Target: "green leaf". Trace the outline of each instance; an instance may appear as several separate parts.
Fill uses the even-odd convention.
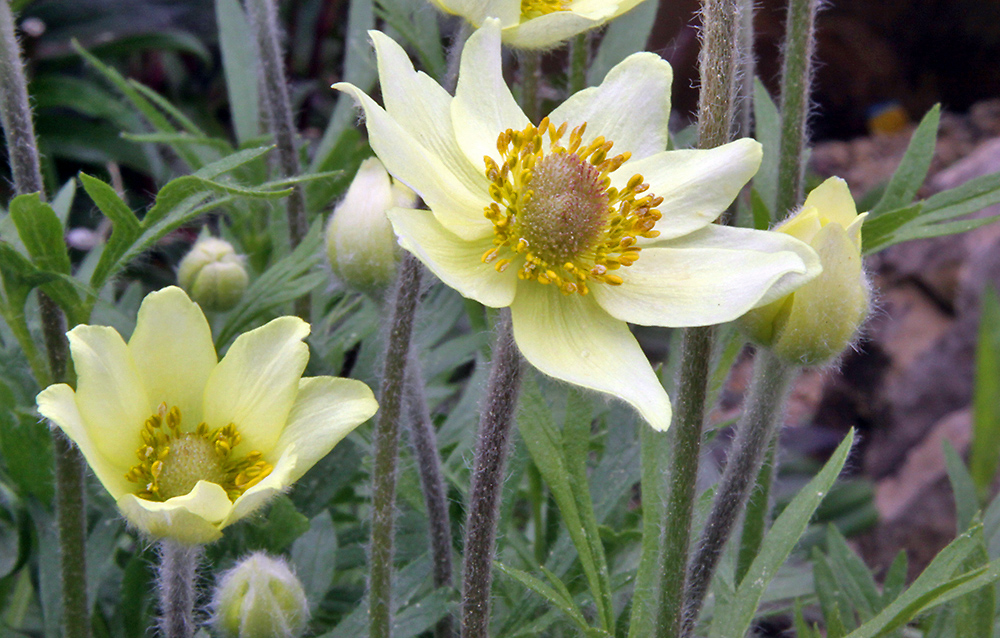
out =
[[[599,48],[590,63],[587,72],[587,86],[595,86],[601,83],[608,71],[631,54],[645,50],[648,39],[653,27],[659,6],[659,0],[646,0],[612,21],[604,32]]]
[[[900,164],[890,180],[880,201],[871,209],[869,219],[874,219],[887,212],[909,206],[925,180],[933,158],[940,117],[940,104],[936,104],[924,117],[912,136],[909,144]]]
[[[760,142],[763,148],[763,157],[761,165],[752,182],[753,187],[768,210],[772,212],[769,222],[764,228],[770,227],[770,221],[780,221],[789,211],[775,211],[777,203],[778,164],[780,152],[780,117],[777,107],[759,78],[754,78],[754,138]]]
[[[415,51],[420,62],[427,73],[441,81],[446,71],[446,62],[441,44],[437,15],[433,12],[426,11],[422,5],[406,0],[376,0],[376,14],[399,33],[397,41],[404,40],[410,44]]]
[[[818,474],[797,494],[774,523],[769,533],[765,536],[759,553],[738,588],[732,607],[728,609],[717,609],[712,623],[710,635],[714,638],[726,638],[745,635],[748,631],[765,590],[779,569],[800,539],[817,507],[834,484],[847,458],[854,440],[853,428]]]
[[[918,203],[910,206],[886,213],[874,219],[864,221],[862,228],[862,240],[863,246],[862,250],[864,254],[871,254],[891,245],[894,232],[901,227],[909,223],[920,215],[923,209],[923,203]]]
[[[828,638],[841,638],[847,634],[848,626],[852,628],[856,626],[847,596],[840,586],[834,574],[829,560],[820,553],[817,547],[813,550],[813,573],[816,592],[827,630]]]
[[[274,554],[281,553],[310,528],[310,520],[298,512],[290,499],[284,495],[280,495],[272,501],[266,514],[259,524],[247,529],[248,544],[256,548],[265,549]]]
[[[237,139],[242,145],[260,134],[260,110],[258,92],[258,62],[256,49],[252,38],[248,36],[251,32],[244,12],[238,0],[215,0],[215,12],[219,30],[219,40],[230,110]]]
[[[751,190],[751,209],[754,229],[759,230],[768,230],[771,225],[771,213],[768,206],[758,191],[755,188]]]
[[[1000,464],[1000,403],[996,399],[1000,383],[1000,301],[994,288],[987,285],[981,297],[981,312],[976,351],[976,363],[973,408],[973,427],[970,451],[969,468],[981,502],[988,497]]]
[[[881,598],[872,574],[864,563],[848,545],[846,539],[834,525],[828,525],[826,539],[831,568],[843,590],[849,597],[853,607],[859,611],[862,621],[872,618],[881,607]]]
[[[46,424],[39,421],[36,415],[27,412],[0,410],[0,455],[6,468],[6,473],[22,493],[36,497],[43,503],[51,504],[54,494],[54,488],[52,472],[53,455],[50,431]],[[3,401],[8,405],[13,405],[13,396],[6,396]],[[0,385],[0,391],[9,394],[8,389]]]
[[[996,601],[996,587],[983,587],[960,598],[952,605],[954,609],[954,627],[956,636],[993,636],[994,612]],[[987,549],[981,525],[976,532],[977,546],[963,566],[967,570],[971,570],[987,564],[989,560]],[[975,497],[974,491],[971,495],[974,503]],[[971,489],[971,477],[968,482]]]
[[[38,193],[31,193],[15,197],[9,204],[9,213],[18,231],[20,237],[33,262],[41,269],[66,274],[70,274],[70,261],[64,238],[63,227],[58,217],[50,205],[42,201]]]
[[[41,271],[25,257],[6,242],[0,241],[0,271],[2,275],[7,307],[12,311],[22,313],[28,295],[34,288],[57,279],[57,274]]]
[[[334,577],[337,547],[337,539],[331,515],[327,509],[309,521],[309,529],[292,544],[290,559],[296,574],[303,586],[311,609],[315,610],[330,588]]]
[[[976,518],[979,511],[979,501],[975,485],[971,476],[963,461],[949,441],[945,440],[942,445],[948,475],[956,503],[956,515],[957,533],[961,533],[970,528]]]
[[[564,585],[559,581],[562,586],[559,590],[547,584],[542,580],[526,572],[494,561],[494,566],[502,573],[515,580],[525,587],[546,599],[578,625],[584,632],[591,628],[582,612],[572,599]],[[559,580],[548,572],[550,579]]]
[[[908,569],[908,557],[905,550],[901,550],[894,559],[886,573],[883,583],[882,602],[881,607],[883,608],[894,601],[902,592],[905,586]]]

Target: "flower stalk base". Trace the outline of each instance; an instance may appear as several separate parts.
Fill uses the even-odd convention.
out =
[[[195,594],[195,582],[198,564],[203,552],[200,545],[184,545],[168,540],[159,542],[160,562],[157,578],[160,608],[159,627],[163,638],[192,638],[196,629],[194,614]]]

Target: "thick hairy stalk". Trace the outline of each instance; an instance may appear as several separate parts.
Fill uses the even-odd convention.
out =
[[[160,607],[159,628],[163,638],[192,638],[197,627],[194,616],[194,609],[196,597],[196,575],[198,563],[203,551],[201,546],[192,546],[182,545],[170,540],[164,540],[159,543],[160,562],[157,574],[157,583]]]
[[[60,434],[54,434],[56,473],[57,521],[59,532],[63,610],[63,631],[66,638],[87,638],[90,634],[89,608],[87,603],[85,549],[86,537],[85,521],[84,462],[78,451]],[[14,29],[14,23],[8,2],[0,2],[0,119],[4,131],[15,188],[17,194],[38,193],[44,200],[45,194],[22,61]],[[39,292],[38,296],[44,339],[49,363],[48,378],[36,378],[40,385],[65,381],[68,356],[68,343],[65,336],[65,320],[61,310],[45,293]],[[32,343],[27,350],[35,351]]]
[[[537,51],[528,50],[521,52],[519,56],[521,95],[521,107],[530,122],[537,125],[541,119],[539,89],[541,70],[540,66],[541,54]]]
[[[479,433],[471,482],[464,548],[461,638],[487,638],[490,615],[490,598],[492,579],[492,570],[499,513],[500,498],[510,443],[510,436],[521,378],[521,359],[513,338],[509,310],[501,310],[497,322],[497,336],[493,351],[493,361],[479,427]]]
[[[373,512],[370,553],[369,606],[370,638],[389,638],[391,633],[392,593],[392,567],[399,427],[414,318],[418,301],[421,275],[420,264],[411,254],[405,253],[401,261],[388,313],[390,324],[380,390],[379,411],[374,434],[373,498],[372,508]]]
[[[719,559],[745,507],[750,494],[755,485],[768,449],[781,415],[787,391],[797,369],[775,357],[769,350],[760,349],[757,354],[753,378],[743,413],[736,427],[736,434],[725,470],[717,488],[711,509],[688,570],[688,587],[685,604],[685,635],[689,635],[699,614]]]

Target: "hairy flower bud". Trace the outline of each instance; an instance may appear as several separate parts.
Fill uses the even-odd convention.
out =
[[[178,273],[178,283],[203,309],[211,311],[224,311],[232,309],[240,300],[248,287],[249,279],[241,256],[237,254],[230,243],[219,238],[206,237],[197,241],[190,251],[180,262]]]
[[[809,244],[818,254],[823,267],[821,274],[792,293],[765,306],[752,310],[739,320],[741,326],[753,341],[770,349],[781,358],[800,365],[821,365],[834,359],[849,345],[868,312],[870,291],[861,262],[861,227],[867,213],[859,215],[847,185],[841,178],[831,177],[809,194],[801,211],[777,227],[775,231],[791,235]]]
[[[309,617],[307,600],[302,586],[284,560],[258,552],[245,557],[234,567],[222,575],[213,596],[213,626],[220,634],[229,638],[293,638],[302,635]]]
[[[394,233],[385,212],[394,207],[411,208],[416,204],[416,195],[405,186],[392,181],[378,158],[369,158],[362,163],[344,198],[335,209],[326,231],[327,254],[334,273],[347,284],[359,290],[369,290],[383,287],[391,281],[396,269],[398,249]]]

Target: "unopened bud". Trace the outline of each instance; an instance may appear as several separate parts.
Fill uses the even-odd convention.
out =
[[[870,288],[862,268],[861,252],[861,226],[868,213],[859,215],[847,184],[841,178],[831,177],[808,195],[801,211],[774,229],[808,243],[819,255],[823,270],[821,274],[786,297],[749,312],[738,321],[751,340],[769,349],[784,360],[801,365],[822,365],[834,359],[850,344],[868,312]]]
[[[223,574],[213,596],[213,627],[226,638],[295,638],[302,635],[309,617],[307,600],[302,586],[283,559],[271,557],[263,553],[254,553],[241,560],[236,566]]]
[[[240,301],[248,286],[249,278],[244,266],[243,258],[237,254],[229,242],[218,238],[206,237],[197,241],[190,251],[179,263],[178,282],[203,309],[211,311],[224,311],[232,309]]]
[[[392,181],[378,158],[369,158],[362,163],[344,198],[335,209],[326,230],[327,254],[333,271],[343,282],[358,290],[380,289],[390,283],[395,273],[399,249],[386,212],[393,207],[412,208],[416,203],[416,195],[404,185]]]

